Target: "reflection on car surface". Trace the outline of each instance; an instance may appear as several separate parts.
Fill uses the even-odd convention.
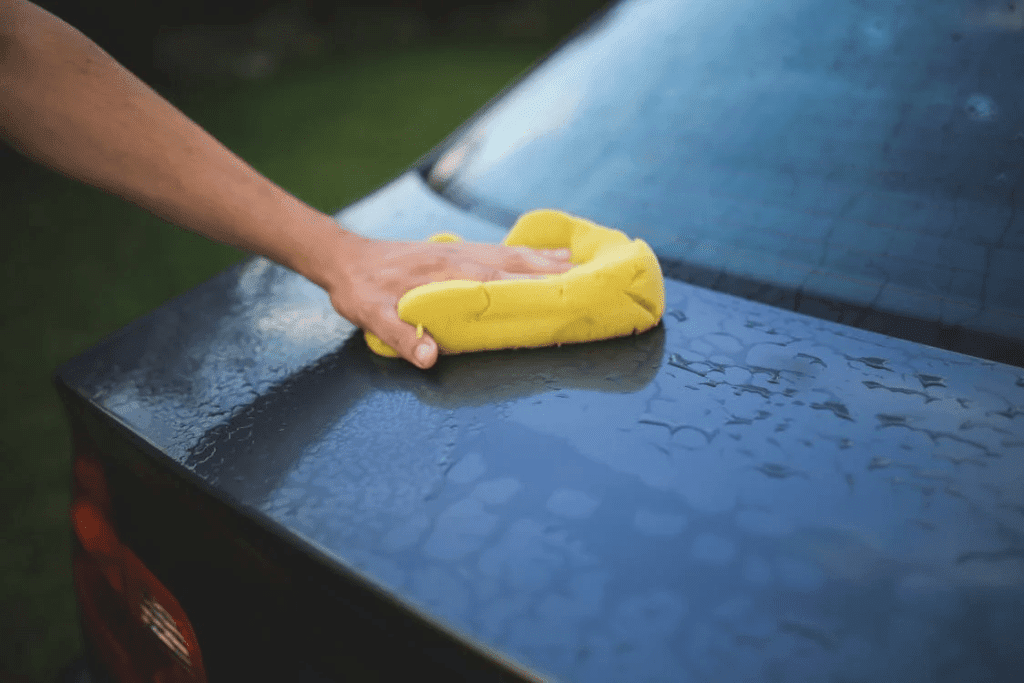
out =
[[[386,666],[476,680],[643,681],[1018,681],[1024,679],[1024,275],[1024,99],[1024,22],[1016,5],[984,1],[678,3],[636,0],[617,4],[456,133],[420,165],[338,215],[346,227],[383,238],[420,239],[443,230],[496,242],[519,213],[541,206],[567,210],[649,241],[667,274],[664,322],[648,334],[582,345],[446,357],[429,373],[372,354],[317,287],[264,259],[252,259],[168,304],[61,369],[59,383],[77,434],[105,457],[119,535],[178,599],[193,626],[210,678],[272,672],[296,680],[336,680],[348,674],[337,642]],[[237,655],[255,646],[262,652],[256,664]]]
[[[620,7],[606,27],[559,54],[467,131],[432,170],[432,184],[463,205],[514,215],[534,206],[558,206],[646,238],[663,257],[681,262],[701,283],[751,294],[773,303],[936,345],[1011,360],[1024,335],[1024,278],[1019,267],[1024,246],[1020,189],[1024,135],[1018,89],[1022,78],[1020,29],[1003,27],[970,11],[978,3],[912,3],[894,7],[816,2],[759,3],[752,0],[713,10],[703,3],[642,3]]]

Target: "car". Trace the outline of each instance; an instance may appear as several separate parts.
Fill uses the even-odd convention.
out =
[[[612,5],[405,173],[337,215],[341,225],[375,238],[420,240],[440,231],[496,243],[526,210],[555,207],[648,241],[665,275],[666,314],[650,332],[591,343],[445,356],[429,371],[370,352],[360,331],[335,313],[324,291],[265,258],[251,258],[150,313],[58,369],[56,380],[74,439],[74,578],[94,680],[128,681],[502,680],[619,683],[706,681],[1024,681],[1024,99],[1024,5],[984,1],[945,2],[626,0]]]

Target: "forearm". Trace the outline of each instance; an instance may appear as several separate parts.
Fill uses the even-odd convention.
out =
[[[489,280],[565,272],[570,267],[568,250],[545,252],[496,245],[387,242],[365,239],[341,229],[331,218],[305,204],[260,175],[72,27],[25,0],[0,0],[0,135],[26,155],[65,174],[119,196],[175,224],[214,239],[271,258],[326,289],[337,312],[372,333],[423,369],[434,364],[439,349],[429,336],[398,317],[398,300],[414,287],[446,279]]]
[[[175,224],[221,242],[269,257],[321,284],[328,264],[320,262],[324,254],[336,251],[347,240],[357,242],[359,238],[341,231],[335,222],[270,182],[120,65],[80,32],[32,4],[0,0],[0,10],[9,13],[0,19],[0,133],[22,153],[58,171],[119,196]]]

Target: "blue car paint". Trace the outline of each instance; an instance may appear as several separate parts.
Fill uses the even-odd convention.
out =
[[[149,315],[63,370],[66,383],[249,515],[264,518],[459,640],[562,681],[729,680],[936,680],[956,670],[977,680],[1012,680],[1024,667],[1024,407],[1024,370],[857,330],[669,280],[664,323],[648,334],[587,345],[447,357],[430,373],[368,352],[359,332],[332,314],[326,295],[288,270],[256,258]],[[415,220],[424,215],[452,228],[473,223],[411,173],[341,215],[354,224],[386,213],[395,232],[438,227]]]
[[[201,495],[216,497],[241,521],[214,528],[270,530],[299,554],[317,558],[341,587],[355,575],[385,601],[511,671],[563,681],[1020,681],[1024,669],[1024,369],[864,331],[668,279],[664,323],[645,335],[584,345],[444,358],[429,373],[369,353],[359,331],[335,315],[324,292],[279,266],[254,258],[160,308],[62,368],[58,382],[138,444],[152,471],[173,469]],[[719,210],[755,198],[764,222],[819,228],[806,204],[839,216],[844,244],[871,244],[873,218],[951,222],[961,209],[982,240],[963,251],[965,271],[999,270],[989,295],[1013,308],[1013,256],[1020,251],[1020,167],[1012,163],[1018,110],[1005,90],[1019,64],[983,71],[973,56],[1018,51],[1017,10],[992,3],[809,3],[774,3],[765,30],[791,49],[786,68],[850,77],[876,57],[890,93],[929,86],[921,73],[886,66],[909,34],[934,52],[911,63],[925,75],[976,74],[983,89],[955,93],[958,99],[902,109],[879,94],[880,120],[892,123],[891,135],[869,150],[852,145],[819,158],[837,166],[815,180],[805,167],[772,164],[802,151],[792,130],[757,130],[767,111],[790,112],[786,125],[821,104],[779,89],[775,109],[737,111],[750,138],[703,147],[729,162],[681,165],[687,192],[665,195],[688,229],[669,234],[628,191],[601,195],[583,180],[519,186],[508,170],[489,178],[471,144],[487,113],[450,141],[427,180],[413,170],[338,215],[347,228],[378,237],[415,240],[446,230],[473,240],[499,241],[518,204],[540,202],[549,191],[568,209],[648,237],[665,259],[786,280],[755,256],[774,244],[758,232],[753,254],[719,258],[696,242],[718,239]],[[731,36],[725,27],[756,5],[691,4],[698,58]],[[878,282],[863,290],[802,272],[789,285],[882,307],[928,310],[937,301],[878,297]],[[910,154],[944,115],[950,139],[976,141],[924,162]],[[600,162],[586,165],[595,176],[621,170],[623,183],[642,168]],[[989,312],[973,320],[985,329],[1017,328]],[[938,293],[951,301],[970,289],[949,278]],[[845,48],[846,62],[822,62],[816,50]],[[623,12],[649,12],[672,4],[625,3]],[[729,179],[739,184],[717,200],[711,186]],[[820,41],[784,40],[791,25]],[[299,604],[315,622],[327,606]],[[844,202],[869,185],[871,202]],[[845,163],[857,154],[871,155],[872,166]],[[755,171],[724,173],[753,159]],[[916,206],[905,201],[914,191],[929,201]],[[560,54],[570,60],[586,40]],[[130,532],[141,546],[145,525]],[[990,41],[991,51],[964,48]]]
[[[547,60],[452,140],[430,170],[431,186],[466,209],[500,223],[536,207],[558,208],[645,239],[658,254],[707,273],[699,283],[746,296],[766,283],[776,292],[771,304],[817,314],[837,305],[848,309],[843,322],[992,359],[1024,365],[1024,276],[1024,112],[1018,91],[1024,79],[1021,5],[997,2],[913,0],[890,2],[799,0],[721,2],[638,0],[616,4],[596,27]],[[753,286],[729,287],[728,278],[748,280]]]

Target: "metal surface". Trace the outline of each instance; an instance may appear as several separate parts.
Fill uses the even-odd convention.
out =
[[[373,355],[312,284],[258,258],[190,292],[64,368],[62,380],[239,506],[275,522],[449,632],[563,681],[685,681],[688,676],[738,680],[884,680],[1018,680],[1024,662],[1024,371],[847,328],[668,280],[665,322],[647,335],[573,347],[444,358],[431,373]],[[391,213],[394,230],[414,230],[415,214],[395,219],[394,207],[432,201],[428,190],[412,174],[354,208],[349,221]],[[434,197],[435,220],[458,224],[458,211]]]
[[[810,296],[932,323],[937,333],[915,338],[939,345],[962,330],[975,337],[983,332],[1024,344],[1024,178],[1024,4],[989,0],[795,0],[738,2],[639,0],[619,4],[595,29],[549,59],[466,130],[431,169],[431,184],[465,208],[497,221],[539,207],[559,208],[646,239],[658,254],[706,270],[787,289],[792,294],[778,304],[797,307]],[[850,312],[858,325],[871,316]],[[992,355],[1010,361],[1012,349]],[[717,288],[729,278],[708,278]]]
[[[641,336],[577,346],[443,358],[431,372],[370,354],[357,330],[335,315],[324,292],[280,266],[256,258],[183,295],[63,367],[58,381],[177,470],[158,497],[140,490],[131,505],[185,498],[179,474],[228,509],[211,528],[278,534],[293,556],[277,565],[280,604],[308,582],[334,601],[300,603],[314,621],[333,618],[314,610],[358,603],[357,615],[398,609],[501,663],[562,681],[1020,681],[1024,667],[1024,370],[895,339],[668,280],[663,324]],[[627,86],[667,93],[657,79],[675,70],[639,68],[658,42],[674,41],[704,66],[681,74],[695,90],[674,100],[694,107],[665,116],[649,152],[685,159],[667,179],[625,152],[629,134],[603,145],[564,122],[581,110],[620,126],[660,103],[623,97],[604,61],[579,76],[597,87],[539,90],[566,109],[536,110],[537,118],[500,126],[499,151],[456,145],[435,164],[432,180],[463,208],[435,194],[413,171],[338,215],[348,228],[380,237],[418,240],[441,230],[497,242],[511,210],[523,202],[561,207],[645,237],[664,257],[697,264],[712,258],[698,244],[718,240],[734,254],[715,266],[776,281],[785,273],[769,255],[796,231],[827,233],[829,248],[796,283],[810,293],[920,312],[940,300],[939,318],[973,329],[1018,330],[1021,172],[1009,133],[1020,124],[1019,62],[982,68],[1021,49],[1020,10],[983,2],[789,2],[780,3],[632,3],[535,73],[560,69],[608,35],[632,71]],[[857,289],[828,269],[830,255],[861,254],[838,269],[897,253],[906,257],[870,287]],[[194,529],[205,514],[190,501],[145,547],[146,523],[123,525],[150,557],[179,524]],[[874,128],[825,139],[819,134],[852,121],[824,116],[836,102],[860,102],[859,121]],[[585,162],[583,176],[558,178],[567,151],[535,141],[569,141]],[[958,318],[946,303],[972,300],[955,282],[982,286],[978,309]],[[944,134],[959,142],[943,156],[921,155],[915,145]],[[191,609],[212,624],[221,610],[204,595]],[[749,65],[748,89],[724,86],[741,65]],[[218,584],[245,583],[224,560]],[[136,462],[119,468],[122,492],[134,481]],[[352,571],[378,592],[350,592]],[[538,93],[514,89],[508,112]],[[880,225],[895,234],[877,245],[869,228]],[[759,206],[757,220],[726,213]],[[238,600],[271,590],[252,584]],[[894,233],[917,224],[908,244]],[[830,49],[844,52],[840,61],[820,59]],[[729,194],[710,190],[732,178]],[[215,556],[216,530],[204,542]]]

